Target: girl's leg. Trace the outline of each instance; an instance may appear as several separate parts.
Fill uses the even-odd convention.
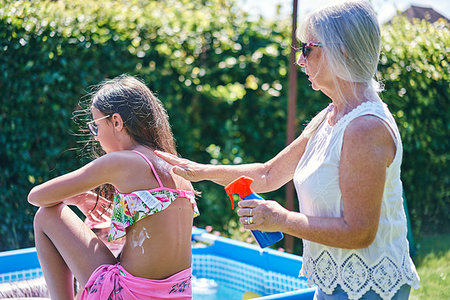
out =
[[[76,278],[81,286],[85,286],[92,272],[99,266],[103,264],[115,264],[116,260],[114,256],[106,246],[82,221],[70,208],[62,204],[51,207],[40,208],[36,214],[34,220],[35,242],[39,259],[50,294],[53,299],[73,299],[73,290],[72,273]]]

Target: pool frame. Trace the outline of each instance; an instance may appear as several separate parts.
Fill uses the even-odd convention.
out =
[[[269,248],[262,249],[255,245],[250,244],[210,234],[201,229],[193,229],[192,241],[202,242],[202,245],[192,247],[192,255],[214,255],[250,265],[263,269],[293,277],[297,277],[302,264],[302,258],[299,256],[274,250]],[[30,279],[22,276],[28,272],[32,275],[36,273],[40,266],[35,247],[22,249],[0,252],[0,283],[5,282],[3,278],[4,274],[8,274],[19,280]],[[307,300],[312,299],[316,288],[314,287],[260,297],[253,299],[264,300],[271,300],[280,299],[291,300],[295,299],[302,300]],[[14,277],[16,272],[18,275]]]
[[[214,255],[251,265],[266,270],[294,277],[298,277],[302,264],[302,257],[268,248],[262,249],[258,246],[215,235],[209,234],[205,231],[201,229],[193,230],[192,237],[193,241],[200,241],[205,243],[207,247],[192,247],[192,255]],[[259,300],[273,300],[277,299],[294,300],[308,300],[313,299],[316,287],[313,287],[255,298]]]

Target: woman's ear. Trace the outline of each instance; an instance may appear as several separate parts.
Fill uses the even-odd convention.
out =
[[[114,128],[117,132],[120,132],[123,128],[124,127],[124,123],[122,118],[118,113],[114,113],[111,118],[111,121]]]

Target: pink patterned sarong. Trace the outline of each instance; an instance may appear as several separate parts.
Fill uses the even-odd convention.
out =
[[[138,300],[153,299],[192,299],[192,291],[191,282],[192,268],[188,268],[173,275],[166,279],[160,280],[156,280],[138,277],[129,274],[119,263],[114,265],[102,265],[95,270],[89,279],[81,295],[82,300],[86,299],[91,300],[96,299],[107,300],[123,300],[134,299]]]

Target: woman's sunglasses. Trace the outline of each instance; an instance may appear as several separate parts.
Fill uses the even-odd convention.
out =
[[[303,53],[304,58],[307,58],[312,49],[310,48],[315,47],[320,47],[324,46],[320,43],[311,43],[313,42],[305,43],[301,42],[301,48],[298,50],[301,50],[302,55]]]
[[[88,127],[90,132],[93,136],[97,136],[98,134],[98,127],[96,123],[95,125],[95,122],[101,120],[111,117],[113,115],[109,115],[102,117],[88,122],[86,123]]]

